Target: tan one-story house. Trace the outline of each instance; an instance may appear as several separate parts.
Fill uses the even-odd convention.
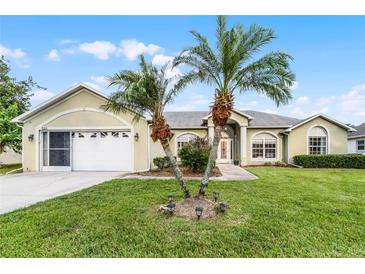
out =
[[[104,111],[99,107],[106,102],[107,97],[95,89],[84,84],[80,83],[48,100],[29,111],[15,118],[14,122],[21,124],[23,128],[23,171],[71,171],[75,170],[118,171],[141,171],[153,168],[153,158],[164,155],[161,145],[153,142],[150,136],[150,124],[148,118],[142,117],[137,121],[133,120],[134,114],[130,112],[116,114]],[[260,165],[266,162],[273,162],[280,161],[292,163],[293,156],[301,154],[332,154],[347,153],[347,140],[348,132],[355,130],[350,127],[323,114],[315,115],[303,120],[262,112],[246,110],[234,110],[222,135],[218,151],[217,163],[229,163],[238,162],[241,166],[252,165]],[[196,136],[212,138],[214,133],[211,115],[208,111],[190,111],[188,112],[165,112],[166,118],[173,131],[174,135],[170,142],[172,150],[177,154],[178,149],[184,144]]]
[[[348,153],[354,153],[365,154],[365,123],[363,123],[358,126],[354,127],[356,130],[357,131],[349,132],[348,139]]]

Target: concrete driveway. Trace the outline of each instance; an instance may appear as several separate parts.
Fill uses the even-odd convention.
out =
[[[123,177],[126,173],[118,172],[38,172],[25,173],[1,176],[0,177],[0,214],[12,211],[19,208],[26,207],[35,203],[73,192],[96,185],[108,180],[119,177]]]

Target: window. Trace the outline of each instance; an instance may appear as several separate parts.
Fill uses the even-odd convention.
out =
[[[365,139],[363,140],[357,140],[357,151],[362,152],[364,152],[365,150]]]
[[[276,158],[277,138],[273,135],[268,133],[262,133],[255,136],[254,137],[252,141],[252,158],[256,160],[276,160]]]
[[[115,138],[119,138],[119,132],[112,132],[111,135]]]
[[[192,140],[197,136],[193,134],[185,133],[187,134],[183,134],[176,138],[178,139],[176,139],[177,145],[177,151],[179,151],[183,146],[185,144]]]
[[[323,128],[319,126],[317,126],[310,129],[308,139],[308,146],[309,144],[308,150],[309,154],[327,154],[327,131]]]
[[[100,132],[100,137],[103,138],[107,137],[108,136],[108,132]]]
[[[90,138],[96,138],[97,137],[97,133],[95,132],[96,133],[92,133],[90,136]]]

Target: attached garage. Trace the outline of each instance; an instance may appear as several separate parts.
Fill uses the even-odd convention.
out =
[[[101,107],[106,102],[107,97],[99,92],[83,84],[79,84],[49,100],[30,111],[16,118],[15,122],[23,124],[23,167],[25,171],[143,171],[149,169],[148,138],[148,122],[143,116],[138,121],[134,120],[135,114],[127,111],[118,113],[105,112]]]
[[[130,171],[133,169],[132,164],[132,152],[131,131],[104,131],[42,131],[41,136],[41,170],[44,171],[123,171]]]

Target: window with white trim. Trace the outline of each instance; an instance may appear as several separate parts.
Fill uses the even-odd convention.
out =
[[[183,146],[183,145],[187,143],[197,137],[196,136],[196,135],[188,133],[184,133],[186,134],[183,134],[178,137],[177,137],[176,141],[177,145],[177,151],[179,151]]]
[[[252,159],[257,160],[276,160],[277,156],[277,138],[273,135],[269,133],[260,133],[262,134],[255,135],[253,139],[252,140]]]
[[[365,139],[361,140],[357,140],[356,142],[357,146],[357,151],[360,152],[365,152]]]
[[[324,128],[319,126],[314,126],[316,127],[311,128],[309,132],[308,139],[308,150],[309,154],[327,154],[327,150],[328,142],[327,132]]]

